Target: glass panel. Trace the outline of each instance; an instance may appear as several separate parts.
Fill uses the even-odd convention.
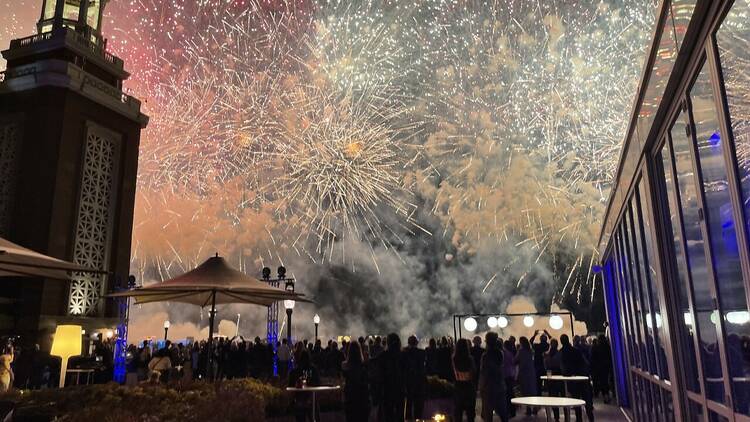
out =
[[[672,15],[674,27],[678,48],[681,46],[694,10],[696,1],[694,0],[673,0],[671,5],[672,9]]]
[[[723,311],[725,335],[725,345],[734,395],[735,410],[746,414],[750,412],[745,367],[750,364],[750,356],[742,351],[742,338],[750,335],[750,316],[747,305],[735,228],[735,222],[722,146],[723,137],[720,131],[708,66],[704,65],[691,91],[691,101],[693,105],[693,112],[706,207],[705,212],[706,223],[708,227],[720,305]]]
[[[628,334],[632,359],[631,363],[633,366],[640,367],[640,348],[636,334],[634,320],[634,315],[630,291],[630,284],[626,275],[626,262],[625,255],[623,251],[623,246],[621,230],[618,230],[617,238],[619,255],[619,259],[621,283],[623,293],[624,307],[626,311]]]
[[[101,5],[102,1],[100,0],[89,0],[89,7],[87,11],[87,25],[99,31],[99,18]]]
[[[721,415],[710,410],[709,411],[709,421],[712,422],[729,422],[728,418],[725,417]]]
[[[646,352],[646,343],[642,337],[642,329],[644,326],[644,318],[645,312],[642,308],[642,302],[640,299],[640,293],[638,287],[637,280],[633,275],[633,255],[631,251],[629,229],[627,223],[627,217],[621,224],[621,234],[623,246],[625,278],[627,281],[627,286],[630,298],[634,333],[637,344],[636,350],[638,354],[639,368],[645,371],[649,372],[648,360]]]
[[[657,373],[652,331],[654,324],[654,315],[651,310],[649,299],[644,288],[645,284],[642,277],[645,272],[642,261],[642,254],[636,250],[641,245],[635,242],[634,233],[640,231],[634,229],[632,218],[632,206],[629,205],[627,211],[625,220],[626,224],[628,253],[629,255],[635,295],[638,306],[639,327],[645,337],[644,342],[646,357],[645,361],[649,366],[642,368],[646,371],[653,374]],[[640,272],[637,270],[640,266]]]
[[[64,0],[65,2],[63,12],[63,18],[73,21],[77,21],[79,16],[80,8],[80,0]]]
[[[626,342],[629,361],[628,365],[636,366],[636,359],[634,353],[634,343],[630,323],[630,317],[628,303],[626,297],[625,289],[622,272],[622,262],[619,243],[619,235],[615,234],[613,237],[614,241],[614,250],[617,278],[618,292],[623,321],[624,337]]]
[[[669,208],[669,221],[672,233],[678,278],[677,282],[679,293],[679,314],[675,319],[675,323],[679,324],[678,334],[682,339],[682,347],[688,348],[683,353],[685,360],[681,368],[685,374],[686,387],[691,391],[700,392],[700,387],[698,381],[698,373],[694,342],[695,335],[696,335],[690,311],[689,292],[689,281],[685,267],[685,258],[682,240],[680,220],[678,214],[679,210],[677,203],[669,141],[668,139],[660,153],[663,166],[664,178]],[[681,115],[678,120],[682,121],[685,117]]]
[[[662,391],[664,396],[665,406],[665,420],[668,422],[675,422],[674,409],[673,397],[671,391],[664,389]]]
[[[691,400],[689,400],[689,422],[703,422],[704,420],[703,413],[703,409],[702,405]]]
[[[634,215],[634,223],[641,220],[640,231],[637,229],[639,224],[636,224],[636,235],[641,253],[640,257],[643,259],[642,270],[646,267],[644,282],[644,286],[650,297],[652,313],[652,324],[655,342],[654,348],[658,362],[658,372],[654,374],[666,380],[669,380],[669,372],[666,359],[666,353],[664,345],[667,340],[664,337],[664,331],[661,327],[665,321],[664,314],[660,311],[661,295],[656,282],[657,275],[654,266],[655,262],[651,236],[650,223],[647,215],[642,211],[647,205],[645,185],[645,179],[641,179],[640,185],[638,189],[639,196],[637,199],[637,215]]]
[[[703,235],[701,229],[700,202],[697,192],[692,160],[692,138],[687,136],[686,122],[680,119],[675,122],[671,132],[673,149],[685,240],[687,247],[686,262],[693,290],[696,321],[688,321],[695,324],[699,340],[706,395],[708,399],[724,403],[723,374],[718,349],[717,328],[715,324],[718,318],[711,292],[707,261],[705,256]]]
[[[721,63],[733,137],[735,145],[745,213],[746,225],[750,231],[750,75],[748,71],[750,67],[750,0],[736,0],[716,34]]]
[[[57,0],[46,0],[44,7],[44,20],[51,19],[54,17]]]

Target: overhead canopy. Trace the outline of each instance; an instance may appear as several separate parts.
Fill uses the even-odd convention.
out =
[[[301,302],[311,302],[301,294],[288,292],[283,289],[271,286],[230,267],[222,257],[216,256],[209,259],[194,269],[170,280],[127,291],[111,294],[110,297],[134,297],[137,304],[167,301],[185,303],[201,306],[211,306],[215,294],[215,304],[244,303],[268,306],[277,301],[290,299]]]
[[[0,277],[5,276],[40,277],[55,279],[67,280],[71,280],[70,272],[98,272],[74,263],[47,256],[29,249],[13,243],[0,237]]]

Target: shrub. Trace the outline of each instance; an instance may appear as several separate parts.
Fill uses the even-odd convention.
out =
[[[264,421],[267,414],[283,414],[289,406],[288,394],[277,388],[249,378],[216,383],[198,382],[182,385],[141,385],[133,387],[121,386],[115,383],[72,387],[50,390],[11,392],[0,396],[0,400],[16,402],[18,420],[43,418],[73,421],[83,420],[115,422],[178,421]]]

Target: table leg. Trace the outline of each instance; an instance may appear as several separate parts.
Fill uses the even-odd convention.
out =
[[[316,417],[316,394],[314,390],[312,393],[312,420],[313,422],[317,422]]]
[[[545,407],[545,411],[546,419],[547,422],[552,422],[553,419],[552,419],[550,414],[551,410],[551,408],[549,407]]]
[[[80,372],[75,373],[77,374],[76,383],[77,386],[80,385]]]
[[[564,416],[564,421],[566,422],[570,422],[571,418],[570,412],[570,408],[569,407],[565,407],[563,408]]]

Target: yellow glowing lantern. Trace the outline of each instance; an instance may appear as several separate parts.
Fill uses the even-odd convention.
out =
[[[57,325],[50,355],[61,357],[61,370],[59,386],[61,389],[65,384],[65,377],[67,370],[68,359],[73,356],[79,356],[82,352],[82,327],[78,325]]]

